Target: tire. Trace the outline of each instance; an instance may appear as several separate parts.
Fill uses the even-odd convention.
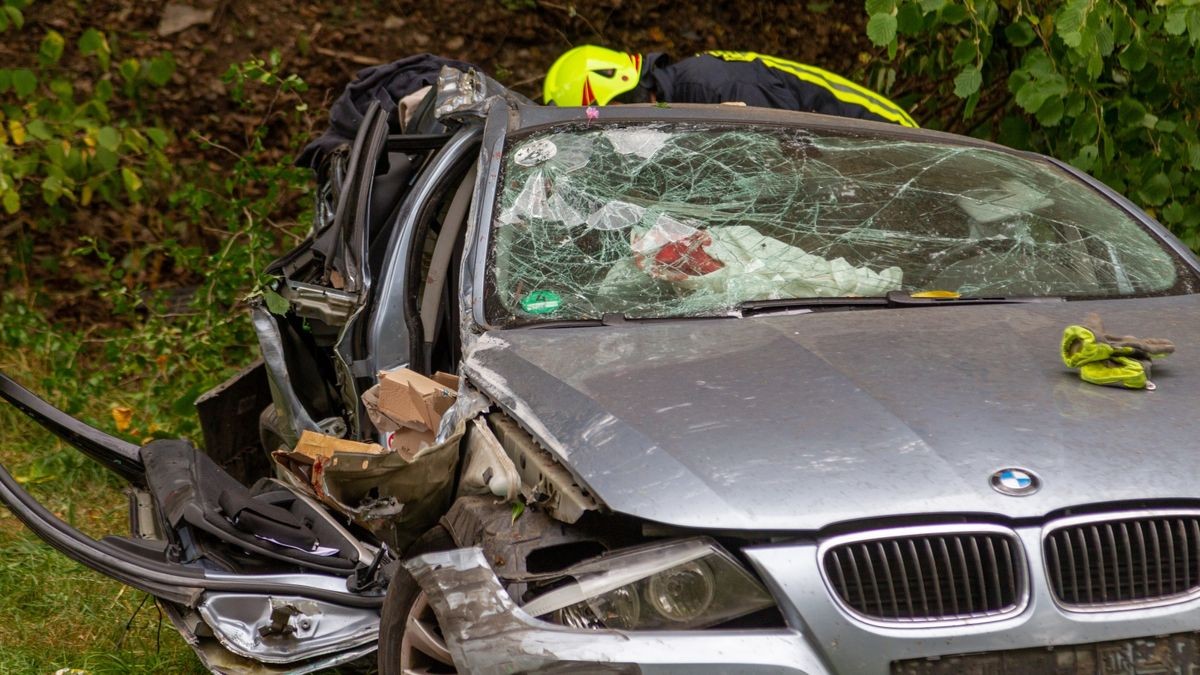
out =
[[[412,635],[405,641],[405,628],[415,621],[427,634],[434,633],[440,641],[440,634],[436,630],[436,621],[419,587],[409,572],[402,566],[398,566],[389,586],[381,612],[378,654],[378,668],[380,675],[401,675],[406,672],[453,673],[458,672],[449,661],[447,652],[434,656],[425,652],[441,650],[430,649],[429,640],[414,640]],[[415,541],[404,554],[405,558],[432,552],[452,549],[457,547],[446,528],[438,524]],[[425,646],[425,650],[415,646],[413,642]]]

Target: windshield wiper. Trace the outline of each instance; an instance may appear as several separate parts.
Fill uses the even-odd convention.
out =
[[[1065,298],[1050,296],[971,296],[949,297],[914,297],[906,291],[892,291],[883,297],[840,297],[756,300],[739,303],[735,308],[742,316],[750,316],[758,314],[802,310],[813,311],[945,306],[950,305],[972,305],[1064,302]]]
[[[507,325],[507,329],[531,329],[609,326],[617,326],[628,323],[656,323],[737,318],[739,314],[731,312],[726,314],[649,317],[631,317],[621,313],[606,313],[600,318],[568,319],[538,321]]]

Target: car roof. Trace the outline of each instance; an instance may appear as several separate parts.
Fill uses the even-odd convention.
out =
[[[527,105],[516,106],[515,115],[510,117],[509,134],[531,131],[544,127],[570,123],[593,124],[622,123],[701,123],[776,126],[840,133],[855,133],[868,136],[920,142],[934,142],[977,147],[1034,157],[1042,156],[972,137],[927,129],[907,127],[884,122],[805,112],[727,104],[671,104],[616,105],[589,108]]]

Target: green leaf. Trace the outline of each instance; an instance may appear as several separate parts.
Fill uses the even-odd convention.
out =
[[[15,189],[10,189],[4,193],[2,200],[0,200],[6,213],[11,215],[17,213],[20,209],[20,197],[18,193]]]
[[[264,301],[269,311],[273,314],[283,316],[287,314],[291,307],[290,302],[277,292],[270,289],[264,289],[263,294]]]
[[[867,35],[873,44],[880,46],[884,46],[888,45],[896,38],[897,32],[897,21],[896,17],[890,14],[877,13],[871,16],[866,28]]]
[[[1076,156],[1069,162],[1074,166],[1084,171],[1090,171],[1094,168],[1099,155],[1099,149],[1097,145],[1093,144],[1088,144],[1081,147]]]
[[[1187,12],[1185,21],[1190,42],[1194,45],[1200,43],[1200,8],[1192,7]]]
[[[936,12],[943,8],[946,4],[947,0],[920,0],[920,5],[923,12],[928,13]]]
[[[113,93],[113,88],[110,80],[105,79],[96,83],[94,92],[97,99],[102,102],[106,102],[112,99]]]
[[[872,15],[882,13],[890,14],[896,10],[896,4],[897,0],[865,0],[865,9],[868,15]]]
[[[1041,125],[1045,127],[1050,127],[1057,126],[1061,121],[1064,114],[1065,106],[1063,97],[1059,96],[1050,96],[1045,101],[1036,113],[1036,118]]]
[[[19,30],[23,27],[25,22],[24,17],[19,8],[11,5],[7,5],[3,7],[3,11],[15,29]]]
[[[44,65],[56,64],[61,58],[65,45],[65,41],[62,35],[56,31],[50,29],[47,33],[40,44],[38,54],[39,61]]]
[[[1089,13],[1092,11],[1092,0],[1068,0],[1060,9],[1056,15],[1056,32],[1062,41],[1069,47],[1078,48],[1085,42],[1085,32]]]
[[[1178,201],[1174,201],[1162,210],[1163,219],[1169,224],[1176,224],[1182,222],[1186,215],[1186,210],[1183,204]]]
[[[34,92],[37,86],[38,81],[36,76],[31,70],[25,69],[16,69],[12,71],[11,79],[13,88],[19,98],[24,99]]]
[[[175,70],[176,65],[173,57],[170,52],[165,52],[160,56],[150,60],[146,68],[146,76],[149,81],[156,86],[161,87],[168,83]]]
[[[169,138],[166,132],[162,129],[155,127],[151,127],[144,130],[146,135],[156,147],[161,148],[165,147],[169,143]]]
[[[1118,118],[1119,123],[1124,127],[1130,127],[1141,126],[1147,113],[1145,106],[1138,100],[1126,97],[1121,100],[1117,106]]]
[[[1137,72],[1143,69],[1148,61],[1149,52],[1141,41],[1133,41],[1118,55],[1118,62],[1125,68],[1131,72]]]
[[[106,126],[100,129],[97,134],[97,142],[101,147],[111,151],[117,151],[121,141],[121,135],[114,127]]]
[[[118,72],[123,79],[127,82],[132,82],[137,76],[141,66],[137,59],[130,58],[122,61],[118,67]]]
[[[64,192],[64,186],[60,177],[52,174],[43,179],[41,185],[43,197],[46,204],[50,205],[54,205]]]
[[[1164,28],[1168,34],[1177,36],[1183,34],[1187,28],[1187,16],[1188,8],[1180,3],[1172,5],[1168,11],[1165,23]]]
[[[1049,97],[1062,96],[1066,94],[1066,85],[1064,80],[1060,77],[1043,80],[1035,80],[1028,82],[1016,92],[1015,100],[1022,109],[1030,113],[1036,113]]]
[[[131,169],[127,167],[121,167],[121,173],[122,181],[127,191],[131,197],[136,197],[139,193],[143,185],[141,178]]]
[[[25,128],[29,136],[37,140],[46,141],[53,138],[53,133],[47,124],[43,120],[37,119],[28,123]]]
[[[949,24],[957,24],[967,19],[968,13],[966,9],[963,5],[956,3],[951,3],[944,6],[941,12],[941,17],[943,21]]]
[[[1005,36],[1009,43],[1017,47],[1025,47],[1032,43],[1036,38],[1036,34],[1031,25],[1025,21],[1019,20],[1008,25],[1005,29]]]
[[[105,171],[115,171],[119,162],[119,156],[114,152],[101,147],[96,148],[95,161],[100,168]]]
[[[919,34],[924,26],[924,16],[920,7],[916,4],[909,2],[901,6],[896,16],[897,20],[897,29],[900,34],[911,36]]]
[[[510,523],[514,523],[523,514],[526,509],[525,504],[521,501],[518,500],[513,502],[511,506],[511,519]]]
[[[104,35],[99,31],[94,28],[87,28],[80,37],[78,41],[78,49],[84,55],[91,55],[102,49],[105,49],[107,45]]]
[[[961,98],[965,98],[978,91],[982,83],[982,75],[979,69],[975,67],[971,67],[965,69],[956,76],[954,80],[954,91],[955,95]]]
[[[975,61],[978,54],[978,50],[975,42],[971,39],[964,39],[959,41],[954,50],[952,56],[953,63],[957,65],[966,65]]]
[[[1138,195],[1140,196],[1144,203],[1155,206],[1162,205],[1171,194],[1171,184],[1170,180],[1165,173],[1160,172],[1144,183],[1138,191]]]

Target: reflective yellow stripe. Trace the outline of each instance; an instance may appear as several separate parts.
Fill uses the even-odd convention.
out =
[[[801,80],[824,88],[840,101],[858,105],[887,120],[901,125],[914,128],[919,126],[903,108],[879,94],[828,71],[788,60],[752,52],[710,51],[706,54],[728,61],[737,61],[750,62],[761,59],[765,65],[791,74]]]

